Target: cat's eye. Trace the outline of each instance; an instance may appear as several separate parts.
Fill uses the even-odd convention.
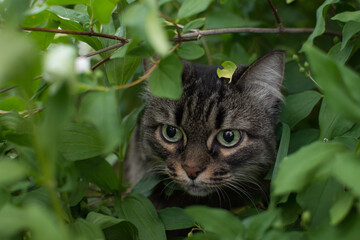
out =
[[[239,143],[242,140],[243,136],[243,135],[242,131],[236,130],[226,129],[228,130],[223,130],[218,133],[216,137],[217,140],[222,146],[227,147],[232,147]]]
[[[161,129],[162,136],[166,139],[165,140],[171,143],[173,143],[177,142],[181,140],[183,136],[182,132],[177,128],[173,126],[167,125],[163,125]]]

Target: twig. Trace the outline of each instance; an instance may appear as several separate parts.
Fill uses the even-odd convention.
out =
[[[110,50],[122,47],[125,43],[123,41],[122,43],[118,43],[105,48],[101,49],[97,51],[92,52],[88,54],[81,56],[84,57],[90,57],[95,55],[100,54],[107,51],[111,51]]]
[[[118,40],[124,43],[128,43],[129,41],[128,39],[121,37],[113,35],[106,34],[94,32],[93,31],[89,32],[85,31],[64,30],[60,29],[49,29],[45,28],[29,27],[22,27],[23,30],[28,31],[35,31],[46,32],[59,33],[77,35],[82,35],[99,37],[111,39]]]
[[[198,32],[188,33],[181,35],[182,39],[181,41],[193,41],[198,40],[203,36],[216,35],[220,34],[233,33],[246,33],[279,34],[309,34],[313,32],[315,28],[282,28],[281,30],[278,28],[224,28],[224,29],[202,30],[196,31]],[[343,33],[331,31],[325,31],[324,34],[328,35],[337,36],[341,37]],[[176,35],[172,40],[177,42],[180,41]]]
[[[2,89],[0,89],[0,94],[4,93],[8,91],[17,87],[19,86],[17,85],[12,85],[12,86]]]
[[[279,16],[278,11],[275,7],[272,1],[273,0],[268,0],[268,2],[273,12],[276,19],[277,25],[280,31],[284,28],[283,27],[281,20]]]

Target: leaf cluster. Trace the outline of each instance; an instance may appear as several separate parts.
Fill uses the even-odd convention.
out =
[[[267,1],[209,0],[143,0],[2,0],[0,6],[0,239],[166,239],[166,231],[187,229],[188,239],[357,239],[360,234],[360,82],[359,0],[275,1],[282,26],[293,28],[314,28],[312,34],[291,34],[239,33],[216,34],[189,41],[180,36],[187,33],[197,33],[201,30],[243,28],[259,29],[276,27],[274,14]],[[268,177],[271,181],[270,206],[265,210],[258,209],[256,205],[230,211],[199,206],[185,208],[168,208],[157,211],[147,197],[153,188],[159,184],[159,179],[144,179],[130,191],[129,185],[123,181],[123,161],[130,136],[144,105],[141,97],[145,78],[151,94],[176,100],[181,94],[181,59],[203,64],[218,65],[225,62],[223,71],[219,70],[221,77],[231,79],[234,64],[249,64],[270,49],[283,49],[287,51],[286,69],[283,87],[284,99],[278,129],[279,149],[275,165]],[[143,58],[149,58],[153,68],[146,74],[143,70]],[[325,30],[341,32],[342,38],[324,35]]]

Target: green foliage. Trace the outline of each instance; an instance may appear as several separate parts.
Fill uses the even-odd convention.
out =
[[[165,231],[187,229],[188,239],[346,239],[358,239],[360,235],[360,61],[359,54],[360,6],[357,0],[274,1],[283,26],[294,28],[315,28],[312,34],[290,34],[220,33],[214,32],[209,36],[199,30],[220,29],[234,27],[275,28],[274,14],[267,1],[209,0],[143,0],[49,0],[45,1],[2,0],[0,7],[0,239],[166,239]],[[271,49],[284,49],[288,52],[283,87],[284,99],[278,129],[279,147],[275,165],[267,178],[272,180],[269,208],[265,210],[255,209],[256,204],[232,211],[196,206],[185,208],[168,208],[157,211],[147,197],[160,180],[155,178],[144,179],[130,190],[128,183],[123,182],[123,160],[131,133],[143,108],[142,93],[145,80],[152,94],[172,99],[180,98],[182,92],[181,83],[182,59],[197,63],[219,65],[223,63],[248,64]],[[231,79],[235,69],[233,64],[225,65],[219,76]],[[150,58],[154,65],[144,78],[142,58]],[[193,38],[183,41],[179,34],[193,34]],[[327,31],[336,31],[343,36],[326,35]],[[56,30],[47,33],[44,28]]]

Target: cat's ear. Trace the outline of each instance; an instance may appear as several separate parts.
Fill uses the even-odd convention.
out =
[[[241,75],[240,79],[237,80],[236,84],[240,84],[240,87],[246,91],[250,91],[250,93],[262,100],[270,103],[274,101],[283,98],[280,91],[284,74],[285,62],[285,52],[280,50],[275,50],[271,52],[258,59],[245,70]]]
[[[282,98],[281,90],[282,82],[284,74],[285,62],[285,52],[280,50],[274,50],[265,55],[257,60],[246,69],[236,83],[240,85],[239,87],[245,92],[250,95],[258,99],[269,112],[270,114],[275,116],[277,114],[279,107],[279,102]]]

